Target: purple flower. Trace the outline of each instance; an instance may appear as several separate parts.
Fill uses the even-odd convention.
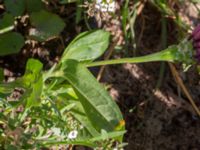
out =
[[[195,57],[200,64],[200,23],[193,31],[191,35],[192,43],[193,41],[193,48],[197,51],[195,53]]]

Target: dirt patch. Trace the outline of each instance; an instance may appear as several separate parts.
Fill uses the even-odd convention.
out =
[[[125,141],[129,143],[125,149],[130,150],[154,150],[158,149],[169,150],[176,150],[200,149],[200,134],[199,130],[200,126],[200,120],[197,116],[190,104],[184,96],[178,95],[178,89],[176,84],[169,71],[166,72],[164,80],[162,83],[162,88],[156,91],[155,88],[156,82],[158,78],[159,63],[152,64],[138,65],[132,64],[134,65],[129,64],[121,66],[115,67],[108,67],[106,72],[104,80],[111,86],[110,93],[116,100],[120,106],[123,113],[126,121],[126,125],[127,133],[125,139]],[[196,76],[196,80],[199,80],[199,76]],[[193,97],[198,97],[194,95]]]
[[[110,85],[110,93],[112,96],[118,103],[124,115],[126,122],[126,126],[127,132],[124,140],[130,144],[124,149],[131,150],[200,150],[200,120],[194,111],[184,94],[180,91],[180,87],[176,83],[167,64],[165,64],[165,69],[161,86],[157,91],[156,86],[158,82],[161,63],[138,64],[126,64],[119,66],[111,66],[107,67],[102,81]],[[148,4],[141,15],[137,20],[136,26],[137,48],[137,55],[142,55],[154,52],[161,49],[161,26],[160,21],[161,17],[157,11]],[[179,73],[184,83],[195,100],[196,104],[200,106],[200,90],[200,77],[197,72],[195,66],[185,73],[180,69]],[[177,34],[179,29],[173,24],[171,19],[169,19],[167,27],[168,32],[168,36],[167,42],[169,45],[177,42]],[[178,64],[176,68],[181,68]]]

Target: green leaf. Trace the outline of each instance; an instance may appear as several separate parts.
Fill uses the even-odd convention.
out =
[[[6,6],[6,11],[10,13],[14,16],[20,16],[24,13],[25,9],[25,0],[4,0],[5,8]]]
[[[101,30],[97,30],[95,31],[85,32],[80,35],[73,40],[70,44],[65,50],[65,51],[61,60],[62,62],[66,60],[67,59],[74,59],[78,61],[90,61],[95,59],[102,55],[107,48],[109,44],[109,32],[108,32]]]
[[[13,90],[13,88],[9,86],[8,85],[8,88],[6,84],[0,84],[0,99],[3,98],[5,98],[11,94]]]
[[[32,12],[36,12],[40,11],[43,7],[43,4],[41,0],[26,0],[26,8],[27,12],[32,13]]]
[[[94,127],[92,123],[87,116],[86,114],[85,116],[85,112],[80,102],[77,102],[76,105],[76,107],[72,109],[70,113],[84,126],[92,137],[95,137],[100,135],[100,134]]]
[[[66,60],[63,64],[62,68],[64,71],[64,78],[73,86],[76,93],[79,98],[78,100],[79,100],[88,118],[95,129],[99,132],[103,129],[107,131],[108,132],[118,130],[123,130],[125,125],[121,125],[121,123],[123,120],[122,115],[118,107],[114,101],[112,99],[108,93],[97,81],[83,64],[79,64],[77,61],[73,60]]]
[[[51,94],[55,95],[57,100],[56,103],[58,108],[65,106],[64,109],[61,110],[62,115],[67,108],[74,117],[78,121],[86,128],[87,132],[87,136],[94,137],[99,136],[100,134],[93,126],[89,119],[88,118],[85,114],[85,112],[80,102],[81,101],[77,101],[78,99],[77,95],[76,95],[74,90],[70,84],[70,86],[65,83],[63,86],[63,84],[55,86],[56,87],[64,87],[63,91],[59,89],[52,89]],[[56,95],[53,93],[57,93]]]
[[[122,135],[126,133],[125,129],[124,131],[116,131],[107,133],[106,131],[102,130],[101,134],[102,135],[98,136],[95,137],[89,140],[94,142],[97,141],[97,142],[103,140],[101,141],[105,140],[110,139],[121,136],[124,136]]]
[[[6,33],[2,35],[0,35],[0,56],[4,56],[6,55],[18,53],[24,45],[24,39],[22,35],[18,33],[14,32],[9,32],[11,33]]]
[[[40,10],[42,11],[32,13],[30,16],[31,25],[36,28],[32,28],[29,34],[33,39],[40,41],[44,41],[54,36],[55,36],[59,35],[62,30],[64,29],[65,25],[64,21],[57,15],[43,10]]]
[[[40,105],[40,97],[43,89],[43,85],[42,66],[43,66],[41,62],[37,60],[33,59],[29,59],[26,65],[26,69],[25,73],[23,77],[19,78],[13,82],[8,83],[4,83],[0,84],[0,96],[5,97],[7,94],[7,96],[12,93],[15,88],[21,88],[25,90],[24,94],[22,95],[18,101],[10,102],[9,103],[13,106],[19,106],[19,104],[26,103],[26,105],[28,108],[33,106],[37,106]]]
[[[4,78],[4,73],[2,68],[0,68],[0,82],[2,82]]]
[[[8,27],[14,25],[14,17],[10,14],[6,13],[4,14],[2,19],[0,19],[0,29],[3,29]]]
[[[40,104],[40,100],[41,102],[40,98],[42,91],[43,86],[43,82],[42,82],[43,80],[41,75],[40,78],[39,76],[36,82],[32,84],[32,91],[27,100],[26,106],[29,107],[35,106],[39,106]]]
[[[26,95],[27,101],[26,106],[29,107],[36,106],[40,105],[40,96],[42,92],[43,86],[43,84],[42,69],[43,66],[41,62],[37,60],[33,59],[29,59],[26,66],[26,70],[25,74],[22,79],[23,80],[22,84],[23,83],[28,91],[30,90],[31,91],[29,95]]]
[[[32,59],[29,59],[26,65],[25,77],[26,76],[30,74],[36,75],[40,73],[41,73],[42,67],[43,67],[42,63],[38,60],[34,59],[30,58]],[[34,79],[30,79],[33,80],[34,82]]]

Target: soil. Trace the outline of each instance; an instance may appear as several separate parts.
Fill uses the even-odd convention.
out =
[[[164,63],[165,68],[162,81],[158,89],[156,88],[160,75],[159,76],[160,69],[163,63],[157,62],[156,63],[136,64],[128,64],[113,66],[107,66],[101,79],[101,83],[109,85],[109,91],[111,95],[116,101],[120,107],[126,123],[126,128],[127,132],[123,140],[129,144],[124,148],[127,150],[200,150],[200,120],[187,98],[181,90],[179,85],[175,81],[169,68],[167,63]],[[34,43],[31,41],[23,48],[22,52],[16,55],[8,56],[0,58],[0,64],[4,69],[4,73],[7,80],[20,76],[23,74],[26,62],[28,58],[32,57],[40,59],[43,62],[46,69],[50,68],[52,64],[58,61],[65,47],[79,32],[84,30],[85,28],[84,22],[80,22],[78,26],[72,23],[67,26],[60,39],[59,38],[53,39],[44,43]],[[132,45],[128,51],[123,51],[119,53],[114,53],[111,57],[129,57],[143,55],[155,52],[163,48],[161,40],[161,16],[159,11],[154,7],[146,3],[136,20],[135,29],[135,40],[137,47],[137,51],[132,51]],[[185,85],[198,106],[200,107],[200,76],[197,71],[196,66],[191,67],[188,72],[183,72],[179,64],[177,64],[176,67]],[[69,14],[75,11],[74,9],[74,5],[70,5],[68,11],[58,11],[67,9],[59,5],[55,2],[48,6],[50,10],[57,13],[69,23],[74,21],[72,17]],[[167,37],[167,44],[170,45],[178,42],[178,32],[179,28],[175,25],[172,19],[167,18],[167,28],[168,32]],[[198,19],[191,7],[185,7],[177,8],[175,9],[179,9],[182,16],[190,25],[195,25]],[[123,42],[118,43],[123,45]],[[188,11],[184,9],[188,8]]]
[[[167,63],[165,65],[165,69],[160,87],[156,89],[159,78],[159,71],[161,67],[161,62],[156,63],[138,64],[126,64],[119,66],[111,66],[107,67],[102,81],[111,86],[110,93],[112,96],[118,103],[124,115],[126,123],[127,135],[126,133],[125,140],[129,145],[124,149],[129,150],[200,150],[200,119],[196,114],[185,96],[180,89],[172,75]],[[141,51],[137,51],[138,55],[142,55],[154,52],[154,50],[158,50],[161,49],[161,24],[158,20],[162,18],[155,9],[147,5],[143,10],[142,14],[136,19],[136,37],[140,37],[136,39],[137,43],[137,48]],[[176,65],[182,78],[184,83],[190,92],[191,95],[194,99],[197,105],[200,106],[200,77],[196,70],[196,67],[192,67],[188,72],[184,72],[181,70],[179,65]],[[172,20],[168,19],[168,38],[167,40],[168,46],[177,42],[177,32],[178,28],[172,22]],[[184,18],[195,24],[196,20],[190,20],[184,13]],[[142,38],[140,35],[142,30],[143,33]],[[187,8],[191,11],[191,7]]]

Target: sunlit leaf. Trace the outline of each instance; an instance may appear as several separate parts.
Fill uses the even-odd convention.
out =
[[[81,103],[79,102],[80,103],[76,103],[76,107],[73,108],[70,113],[80,122],[81,122],[82,125],[86,128],[89,133],[89,134],[91,137],[95,137],[100,135],[99,131],[97,131],[97,128],[96,130],[92,123],[87,116],[86,114],[85,116],[85,112],[83,107]]]
[[[63,64],[62,70],[63,68],[64,72],[64,78],[73,86],[81,104],[86,114],[86,115],[92,124],[95,129],[99,132],[103,129],[107,131],[107,132],[114,131],[116,130],[116,126],[117,128],[122,120],[123,120],[122,115],[118,107],[107,92],[97,81],[88,70],[84,65],[78,63],[77,61],[73,60],[66,60]],[[123,125],[117,130],[122,130],[124,129],[124,125]]]
[[[27,100],[26,106],[28,107],[37,106],[40,104],[40,96],[42,92],[43,85],[42,70],[43,65],[42,64],[40,61],[33,59],[29,59],[26,66],[26,71],[24,76],[23,77],[23,84],[25,84],[27,88],[27,89],[31,91],[30,93],[31,94],[26,96]]]
[[[67,59],[74,59],[78,61],[86,61],[93,60],[97,58],[103,54],[107,48],[109,44],[109,33],[105,31],[101,30],[98,30],[90,32],[85,32],[76,37],[65,50],[62,58],[61,61],[65,61]]]

